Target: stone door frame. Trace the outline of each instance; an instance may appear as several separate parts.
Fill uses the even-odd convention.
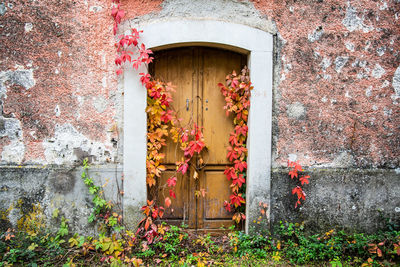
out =
[[[246,204],[246,232],[250,231],[260,215],[258,206],[260,202],[270,205],[271,170],[272,99],[273,73],[273,38],[271,34],[245,25],[213,20],[173,20],[169,21],[157,21],[139,26],[142,31],[141,40],[148,48],[155,50],[183,46],[200,45],[205,46],[218,47],[247,54],[251,81],[254,87],[252,93],[248,124],[249,128],[249,134],[247,143],[248,151],[248,158]],[[146,182],[146,143],[147,123],[145,110],[146,106],[146,90],[139,81],[139,72],[148,72],[144,66],[137,70],[128,69],[124,73],[124,132],[123,151],[124,193],[123,202],[125,222],[133,227],[142,217],[140,207],[145,205],[147,197]],[[264,222],[269,226],[269,208]]]

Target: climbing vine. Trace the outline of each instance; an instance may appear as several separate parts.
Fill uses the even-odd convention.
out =
[[[225,201],[224,204],[225,209],[230,212],[234,210],[233,220],[237,223],[246,218],[244,213],[245,201],[245,189],[247,162],[246,163],[247,155],[246,143],[248,132],[248,128],[247,123],[250,104],[250,97],[252,88],[249,76],[249,70],[245,67],[238,76],[235,71],[234,71],[226,77],[226,86],[220,83],[218,84],[227,104],[223,107],[226,111],[226,115],[233,114],[234,116],[233,123],[235,126],[234,130],[230,133],[229,142],[230,146],[228,147],[227,158],[232,164],[231,166],[227,166],[224,172],[228,180],[232,181],[230,186],[232,192],[229,201]]]
[[[146,161],[147,175],[146,180],[147,184],[150,189],[160,182],[162,173],[166,168],[162,163],[165,158],[165,154],[161,151],[166,145],[168,135],[178,145],[182,151],[184,156],[181,160],[176,162],[176,170],[175,174],[168,178],[165,185],[158,184],[159,187],[168,187],[169,195],[165,197],[164,202],[166,208],[170,207],[172,200],[176,198],[175,188],[177,181],[178,173],[185,175],[188,171],[192,159],[195,155],[199,155],[205,146],[203,135],[200,128],[195,124],[190,128],[180,126],[180,120],[176,115],[176,113],[171,106],[173,89],[171,85],[154,79],[149,75],[147,81],[142,81],[145,85],[147,89],[147,157]],[[145,236],[150,243],[157,233],[157,225],[153,222],[162,217],[164,213],[164,207],[157,205],[157,201],[149,200],[146,206],[142,207],[142,211],[146,216],[140,223],[139,231],[146,232]]]
[[[200,127],[195,124],[189,125],[184,127],[180,126],[180,120],[172,107],[172,97],[173,87],[168,83],[156,80],[147,73],[140,73],[140,80],[147,90],[147,137],[146,180],[147,186],[151,189],[157,185],[159,187],[168,187],[169,195],[165,197],[164,204],[166,208],[170,207],[172,200],[176,198],[175,188],[177,181],[178,173],[185,175],[188,171],[193,157],[199,156],[205,145],[204,138]],[[147,65],[153,62],[152,51],[146,48],[144,44],[139,42],[139,38],[142,31],[132,28],[130,34],[123,34],[118,37],[118,41],[115,45],[117,52],[115,63],[118,68],[116,72],[118,76],[123,73],[123,69],[126,64],[130,64],[134,69],[138,69],[142,64]],[[148,200],[146,205],[141,208],[145,217],[139,224],[138,233],[142,233],[150,244],[157,233],[157,226],[154,222],[158,219],[162,218],[165,210],[164,206],[160,205],[160,200],[153,196],[154,199]],[[167,169],[162,163],[166,155],[162,151],[166,145],[168,136],[179,146],[183,153],[183,158],[176,162],[176,171],[174,175],[169,177],[165,185],[160,184],[162,172]],[[113,0],[114,6],[111,14],[114,19],[114,34],[116,34],[120,23],[125,14],[120,8],[119,0]],[[194,177],[198,173],[194,170]]]
[[[295,204],[295,208],[300,205],[302,204],[301,201],[306,199],[306,195],[302,187],[305,184],[309,184],[309,180],[310,176],[308,175],[301,175],[302,171],[303,173],[304,171],[301,165],[297,162],[291,161],[289,159],[287,164],[289,168],[289,175],[293,181],[294,178],[298,179],[299,185],[292,189],[292,194],[297,196],[297,200]]]

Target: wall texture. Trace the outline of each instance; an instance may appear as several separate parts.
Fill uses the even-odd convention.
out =
[[[243,24],[269,32],[276,35],[275,46],[273,127],[272,220],[302,220],[323,228],[337,225],[352,229],[374,229],[381,226],[378,209],[394,221],[400,218],[400,174],[400,0],[363,1],[305,0],[301,1],[177,0],[156,1],[122,0],[122,7],[127,13],[123,23],[123,29],[149,21],[187,18],[214,19]],[[74,177],[71,191],[83,192],[76,168],[83,157],[89,156],[92,163],[100,169],[101,177],[120,180],[120,175],[106,170],[119,168],[122,163],[123,89],[115,74],[114,60],[115,54],[110,0],[58,0],[54,1],[4,0],[0,2],[0,154],[1,174],[0,207],[3,211],[25,195],[30,195],[28,203],[41,202],[49,214],[57,206],[69,206],[64,204],[53,205],[50,200],[59,193],[68,202],[75,201],[89,206],[89,199],[76,199],[53,184],[55,178],[60,185],[66,177]],[[285,168],[287,158],[297,160],[309,169],[311,185],[305,187],[308,199],[302,210],[293,210],[293,201],[288,201],[290,185]],[[19,214],[15,212],[6,216],[12,223]]]

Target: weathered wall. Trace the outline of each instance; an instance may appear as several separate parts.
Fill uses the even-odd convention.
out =
[[[386,216],[399,220],[400,195],[392,193],[400,190],[400,108],[400,28],[399,24],[400,4],[398,0],[376,1],[358,1],[308,0],[301,1],[177,0],[156,1],[122,0],[122,9],[126,10],[125,22],[136,25],[150,21],[189,18],[214,19],[243,24],[276,34],[273,122],[273,165],[276,169],[272,172],[272,219],[293,219],[309,221],[318,214],[320,225],[358,225],[364,229],[368,228],[362,220],[353,219],[356,213],[371,217],[371,227],[378,226],[376,208],[384,208]],[[123,90],[114,73],[114,40],[109,0],[49,1],[0,1],[0,32],[1,36],[0,57],[0,145],[2,184],[17,183],[13,180],[31,181],[33,187],[20,181],[11,191],[1,191],[2,209],[7,206],[5,201],[12,195],[16,201],[22,193],[36,195],[37,184],[43,184],[48,198],[58,192],[51,184],[50,173],[63,173],[74,170],[84,156],[90,156],[93,164],[113,168],[122,164]],[[281,200],[289,195],[289,181],[283,171],[287,158],[298,160],[305,166],[310,167],[311,185],[304,188],[308,194],[307,203],[300,212],[292,209],[293,203]],[[330,220],[345,213],[349,220]],[[24,165],[23,172],[8,167]],[[348,197],[357,190],[357,201]],[[34,167],[44,167],[43,172],[39,174]],[[335,203],[335,208],[330,209],[327,203]],[[366,199],[372,203],[365,204]]]

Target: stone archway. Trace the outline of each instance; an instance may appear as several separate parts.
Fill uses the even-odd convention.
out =
[[[249,119],[248,154],[246,220],[246,232],[252,230],[251,225],[265,227],[269,226],[269,211],[266,219],[259,224],[253,223],[260,215],[258,206],[260,202],[270,205],[270,189],[272,108],[273,39],[271,34],[248,26],[221,21],[207,20],[176,20],[172,21],[158,21],[144,25],[140,27],[143,32],[141,41],[149,48],[154,49],[193,45],[220,47],[231,50],[248,53],[250,74],[254,89],[252,93]],[[138,73],[147,71],[144,67],[138,70],[126,70],[124,74],[124,146],[124,197],[123,201],[125,221],[129,224],[134,225],[141,219],[140,207],[146,203],[146,136],[147,126],[145,109],[146,105],[146,91],[138,79]]]

